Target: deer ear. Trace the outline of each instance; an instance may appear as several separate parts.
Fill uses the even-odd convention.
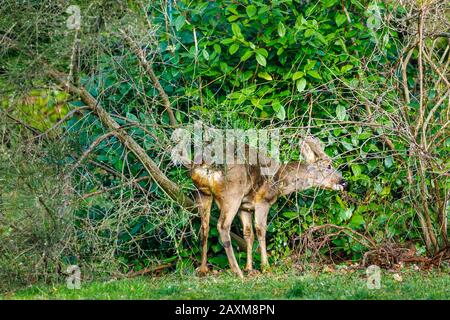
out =
[[[324,151],[324,149],[323,145],[320,140],[314,137],[310,136],[309,136],[305,138],[306,143],[307,143],[317,159],[315,160],[319,160],[327,161],[331,163],[331,159],[328,156]]]
[[[314,153],[307,141],[303,140],[300,143],[300,152],[303,157],[307,163],[314,163],[316,160],[315,154]]]

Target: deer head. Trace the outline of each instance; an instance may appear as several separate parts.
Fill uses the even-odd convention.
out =
[[[347,185],[340,172],[333,168],[331,159],[325,153],[321,142],[316,138],[309,136],[300,141],[300,151],[306,163],[298,162],[291,162],[281,169],[279,178],[282,183],[282,194],[288,194],[295,191],[303,190],[314,187],[318,187],[324,189],[342,191],[346,189]]]

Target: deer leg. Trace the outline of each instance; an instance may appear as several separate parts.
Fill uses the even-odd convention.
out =
[[[244,238],[246,243],[247,259],[246,268],[245,266],[245,271],[252,271],[253,269],[253,262],[252,257],[254,236],[253,232],[252,221],[252,214],[249,212],[241,209],[240,214],[241,222],[242,222]]]
[[[264,202],[265,203],[257,203],[255,206],[255,227],[258,240],[260,246],[261,256],[261,270],[264,271],[268,268],[269,265],[267,256],[266,245],[266,240],[267,218],[270,206],[269,204]]]
[[[233,220],[236,215],[241,203],[242,197],[237,196],[233,195],[234,196],[225,197],[218,206],[221,208],[221,213],[219,219],[218,226],[217,226],[223,246],[225,249],[231,270],[235,273],[241,278],[243,278],[243,274],[239,267],[232,247],[230,233],[231,225]]]
[[[199,212],[201,216],[201,230],[202,250],[202,254],[201,265],[198,269],[199,274],[205,274],[208,272],[207,261],[207,244],[209,231],[210,213],[212,202],[212,196],[206,195],[199,191],[196,199],[198,207]]]

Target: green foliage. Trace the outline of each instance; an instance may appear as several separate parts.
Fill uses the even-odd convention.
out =
[[[420,237],[407,176],[409,144],[401,137],[392,135],[398,124],[388,115],[395,112],[401,94],[391,89],[398,87],[397,76],[386,72],[397,64],[403,44],[402,34],[379,22],[371,10],[372,1],[337,0],[315,1],[191,1],[181,0],[157,3],[145,1],[134,4],[114,4],[115,12],[103,1],[89,5],[81,1],[84,23],[80,31],[80,82],[133,138],[140,144],[171,180],[177,182],[187,194],[194,189],[186,171],[170,162],[170,119],[159,102],[159,94],[148,75],[143,72],[133,51],[126,46],[117,30],[129,28],[146,53],[164,90],[168,94],[178,122],[185,125],[199,120],[218,128],[265,128],[284,127],[280,158],[287,161],[300,159],[296,144],[301,133],[309,132],[321,139],[336,168],[341,171],[351,187],[345,196],[332,191],[312,190],[279,201],[270,209],[268,239],[272,262],[278,262],[292,254],[298,237],[311,226],[329,223],[347,227],[371,236],[378,243],[388,240],[417,241]],[[192,259],[199,256],[197,231],[198,223],[175,203],[151,180],[142,164],[112,135],[99,143],[72,176],[77,193],[82,197],[74,214],[81,250],[80,260],[86,261],[98,252],[117,260],[124,270],[143,268],[154,262],[177,262],[180,270],[193,270]],[[39,20],[43,27],[23,41],[58,68],[65,69],[72,64],[73,34],[54,27],[59,20]],[[107,132],[95,115],[86,112],[73,117],[64,124],[64,139],[74,149],[63,161],[71,166],[93,143]],[[345,234],[332,240],[332,254],[341,258],[359,259],[366,249]],[[41,76],[35,65],[16,52],[7,52],[3,57],[14,74],[22,74],[26,67],[31,67],[30,82]],[[226,267],[227,262],[214,225],[209,245],[214,255],[209,261],[215,266]],[[401,7],[378,3],[379,10],[387,15],[400,16],[405,12]],[[411,88],[415,85],[416,66],[410,66],[407,72]],[[380,111],[374,120],[365,109],[376,102]],[[444,163],[450,147],[448,138],[444,150],[435,151]],[[397,152],[393,152],[381,138],[388,134]],[[31,25],[22,17],[17,27],[28,31]],[[14,20],[13,7],[7,6],[8,21]],[[75,99],[69,103],[68,110],[83,104]],[[409,112],[416,115],[418,107],[414,99]],[[51,8],[59,13],[64,10],[59,2]],[[246,254],[239,252],[238,259],[242,264]],[[37,123],[41,119],[37,116],[31,120],[26,122]],[[56,93],[56,103],[65,98]],[[45,105],[52,102],[45,100],[36,105]],[[6,21],[0,27],[6,30]]]

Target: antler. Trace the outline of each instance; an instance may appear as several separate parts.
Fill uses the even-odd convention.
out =
[[[312,136],[307,136],[301,141],[300,146],[300,151],[304,158],[307,163],[313,163],[319,160],[323,160],[332,161],[324,151],[324,148],[320,140]]]

